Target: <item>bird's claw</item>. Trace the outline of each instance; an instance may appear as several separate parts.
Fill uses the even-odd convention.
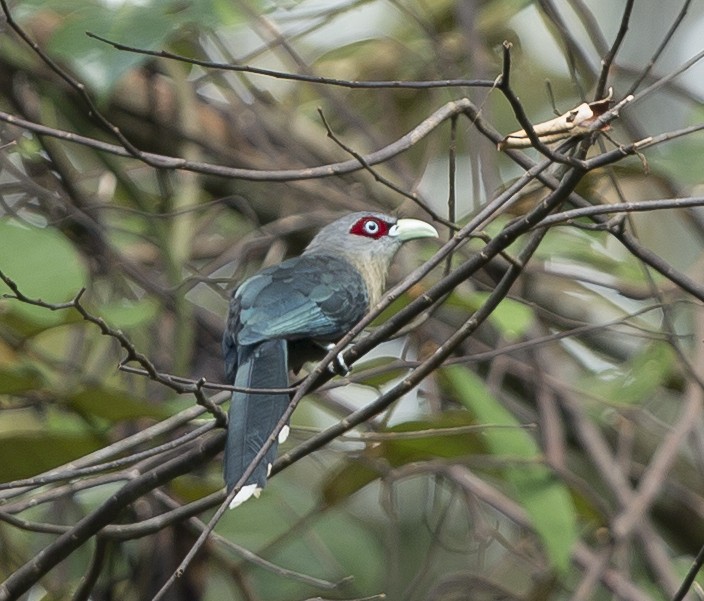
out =
[[[334,375],[346,376],[350,373],[350,369],[346,363],[342,351],[335,356],[335,357],[327,366],[328,370]],[[331,344],[326,347],[326,350],[330,351],[335,346]]]

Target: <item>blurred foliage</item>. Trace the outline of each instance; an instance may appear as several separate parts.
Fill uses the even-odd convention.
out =
[[[458,398],[475,417],[478,423],[491,424],[483,434],[489,452],[495,456],[508,455],[506,462],[519,461],[518,465],[505,467],[503,477],[529,516],[545,547],[553,565],[562,572],[568,568],[570,551],[576,539],[576,516],[567,488],[554,477],[549,469],[540,464],[540,450],[534,439],[520,428],[520,423],[509,413],[476,376],[462,366],[451,366],[442,372],[451,397]],[[500,426],[496,430],[491,425]]]
[[[628,251],[612,230],[582,219],[551,228],[517,282],[478,331],[456,348],[448,362],[385,412],[275,475],[260,498],[224,515],[215,532],[279,567],[272,567],[214,539],[171,591],[169,599],[358,599],[441,600],[671,598],[704,538],[701,303]],[[162,373],[222,383],[220,340],[229,293],[244,277],[301,250],[317,228],[343,211],[370,209],[427,218],[421,207],[363,170],[333,178],[256,181],[159,168],[4,122],[0,126],[0,268],[35,305],[0,297],[0,483],[66,468],[67,478],[0,490],[0,577],[7,578],[59,536],[45,525],[73,526],[133,478],[129,456],[168,443],[210,421],[191,413],[195,400],[120,367],[125,350],[72,309],[50,310],[78,296],[86,310],[122,332]],[[82,83],[102,113],[139,149],[198,162],[256,170],[304,169],[352,158],[325,131],[319,107],[339,140],[363,155],[393,142],[446,102],[468,96],[497,130],[506,133],[519,127],[509,105],[497,90],[481,87],[352,89],[191,65],[118,50],[85,32],[146,50],[165,50],[196,59],[345,80],[496,79],[502,68],[501,42],[512,41],[512,85],[534,123],[591,99],[603,56],[617,33],[624,1],[390,0],[247,2],[224,0],[16,0],[11,13],[45,53]],[[37,583],[27,598],[70,598],[98,564],[90,599],[151,600],[197,537],[197,525],[184,519],[123,541],[118,527],[142,523],[180,503],[195,501],[222,488],[220,459],[207,462],[124,508],[105,536],[84,545]],[[357,362],[346,386],[328,385],[297,408],[286,452],[365,405],[439,349],[484,302],[526,240],[520,238],[475,277],[462,282],[412,331]],[[114,144],[117,139],[95,121],[82,97],[5,26],[0,41],[0,112]],[[699,131],[585,174],[576,191],[592,204],[702,196]],[[455,217],[460,226],[525,172],[465,119],[457,120]],[[619,145],[701,122],[704,93],[700,65],[625,110],[608,135]],[[704,225],[699,207],[626,215],[620,226],[672,267],[700,282]],[[381,175],[449,219],[449,127],[444,123],[406,152],[374,168]],[[609,83],[621,99],[664,39],[683,3],[637,2]],[[694,2],[640,90],[700,51],[704,6]],[[537,185],[483,223],[481,235],[493,237],[543,199],[547,190]],[[396,282],[433,255],[434,245],[413,243],[397,257],[391,277]],[[441,267],[401,296],[374,324],[385,321],[443,277]],[[633,530],[620,537],[617,528],[644,482],[653,488]],[[459,248],[447,266],[451,270],[483,248],[479,238]],[[156,468],[185,448],[185,444],[139,463]],[[601,137],[589,156],[614,147]],[[70,472],[95,465],[95,474]],[[0,281],[0,296],[13,293]]]

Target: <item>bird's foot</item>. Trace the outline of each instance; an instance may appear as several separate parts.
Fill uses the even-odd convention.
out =
[[[350,369],[346,363],[342,351],[335,356],[335,357],[327,366],[328,370],[335,375],[346,376],[350,373]],[[332,350],[335,345],[331,343],[327,345],[324,348],[328,351]]]

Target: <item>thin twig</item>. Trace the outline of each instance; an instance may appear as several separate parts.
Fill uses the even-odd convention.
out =
[[[0,601],[9,601],[16,599],[33,585],[37,578],[45,574],[73,551],[82,545],[120,514],[126,506],[147,492],[182,474],[186,473],[211,458],[221,450],[224,443],[225,433],[221,431],[200,444],[193,445],[176,457],[145,473],[140,474],[108,498],[102,505],[80,520],[68,531],[58,537],[12,574],[0,586]]]
[[[239,72],[261,75],[277,79],[340,87],[352,89],[423,89],[469,87],[492,87],[494,82],[490,80],[466,79],[454,79],[419,81],[388,80],[384,81],[356,81],[346,80],[271,70],[247,65],[239,65],[228,63],[216,62],[188,57],[164,50],[157,51],[134,47],[111,40],[91,32],[86,32],[87,36],[110,45],[118,50],[153,57],[163,58],[210,69]]]
[[[290,452],[278,458],[272,471],[281,469],[329,442],[384,410],[392,403],[411,390],[445,361],[458,345],[474,332],[480,324],[484,322],[508,291],[522,271],[523,267],[542,239],[543,234],[531,237],[516,263],[511,265],[483,305],[460,326],[446,341],[399,383],[378,397],[375,401],[356,411],[340,422],[317,435],[305,443],[297,447]],[[312,380],[309,384],[310,387],[316,380]],[[306,388],[304,383],[302,390]],[[314,372],[311,376],[316,377]]]
[[[431,208],[416,194],[405,191],[383,176],[370,166],[362,155],[344,143],[335,135],[324,114],[319,106],[317,111],[327,132],[327,136],[346,152],[356,158],[362,167],[372,175],[376,181],[387,187],[402,196],[411,200],[432,218],[436,222],[442,223],[453,230],[458,229],[453,221],[445,219]],[[457,115],[453,115],[450,119],[455,119]]]
[[[117,127],[105,117],[94,102],[87,90],[86,86],[72,77],[69,73],[60,67],[24,30],[14,19],[6,0],[0,0],[0,6],[10,27],[40,58],[46,65],[81,96],[88,109],[88,114],[95,118],[99,124],[116,138],[129,155],[140,158],[154,167],[158,167],[158,163],[150,163],[148,157],[131,143]]]
[[[331,177],[359,171],[364,168],[357,159],[300,169],[281,169],[265,170],[236,168],[146,152],[133,153],[127,151],[124,147],[29,121],[0,110],[0,120],[35,133],[78,144],[117,156],[136,158],[152,166],[165,169],[177,169],[221,177],[251,181],[290,182]],[[390,144],[363,157],[366,164],[372,166],[385,162],[413,147],[445,121],[455,115],[461,114],[468,106],[469,100],[464,98],[444,104],[406,134]]]
[[[688,11],[691,0],[685,0],[682,7],[670,28],[664,37],[661,43],[654,53],[647,65],[642,70],[629,89],[627,95],[634,94],[641,84],[649,75],[657,61],[668,46],[672,40],[677,30],[683,21]]]
[[[525,132],[533,147],[552,161],[570,166],[584,168],[583,162],[573,157],[554,151],[548,146],[541,141],[526,113],[521,102],[510,86],[511,57],[510,52],[512,44],[505,41],[503,44],[503,67],[499,82],[497,86],[509,103],[517,120]]]
[[[607,83],[611,67],[625,37],[627,32],[634,3],[634,0],[627,0],[622,16],[618,32],[606,56],[602,57],[602,67],[598,82],[597,82],[594,100],[600,99],[604,97],[606,90]]]

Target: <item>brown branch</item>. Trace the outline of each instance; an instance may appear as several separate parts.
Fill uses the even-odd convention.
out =
[[[681,585],[672,597],[672,601],[683,601],[694,582],[697,575],[704,564],[704,546],[702,546],[696,556]]]
[[[416,386],[426,377],[446,361],[453,351],[484,322],[506,295],[518,276],[522,273],[523,267],[536,249],[543,236],[539,234],[530,238],[516,263],[511,264],[484,304],[471,316],[429,357],[415,367],[412,372],[399,383],[378,397],[375,401],[356,411],[340,422],[308,440],[291,451],[278,458],[271,472],[276,472],[328,443],[347,431],[378,414]],[[309,377],[308,387],[317,382],[315,369]],[[300,390],[305,390],[306,382],[304,382]]]
[[[95,542],[95,547],[91,556],[91,560],[86,574],[81,578],[80,583],[73,596],[71,601],[89,601],[91,594],[106,560],[109,542],[99,535]]]
[[[628,202],[603,205],[591,205],[558,212],[545,218],[538,227],[548,227],[565,224],[571,225],[574,220],[585,217],[591,217],[599,215],[607,215],[617,213],[628,213],[656,211],[691,207],[704,206],[704,195],[695,197],[689,197]]]
[[[573,86],[577,90],[582,101],[586,99],[582,81],[584,79],[589,80],[589,76],[596,75],[593,70],[591,57],[587,53],[577,39],[562,17],[555,3],[551,0],[538,0],[538,5],[560,35],[565,48],[566,60]],[[585,72],[586,76],[580,77],[578,73],[578,61],[579,63],[579,68]]]
[[[637,489],[630,502],[612,522],[611,529],[615,537],[625,539],[646,513],[656,498],[665,487],[665,482],[674,465],[680,448],[690,436],[693,429],[700,426],[704,402],[704,382],[702,378],[704,374],[701,367],[704,358],[701,345],[697,345],[691,360],[684,354],[673,340],[671,345],[679,355],[679,359],[688,371],[689,378],[680,412],[675,422],[671,425],[667,434],[661,441],[640,478]],[[696,320],[695,338],[700,340],[704,332],[704,326],[701,318]]]
[[[120,365],[134,361],[140,365],[150,379],[167,387],[180,394],[193,394],[199,404],[212,414],[219,426],[224,427],[227,422],[227,418],[220,408],[205,397],[203,391],[205,380],[196,380],[193,384],[184,384],[177,381],[169,375],[160,373],[149,359],[135,347],[126,335],[120,330],[110,327],[102,317],[95,316],[85,309],[81,301],[86,289],[81,289],[72,301],[66,303],[52,304],[39,299],[33,299],[22,293],[16,283],[0,270],[0,279],[12,290],[13,295],[2,295],[7,298],[13,298],[23,303],[41,307],[54,311],[72,308],[76,310],[84,320],[97,326],[102,334],[116,340],[126,354]]]
[[[251,564],[281,578],[287,578],[325,590],[334,590],[348,579],[344,579],[340,582],[333,582],[314,577],[300,572],[285,568],[265,559],[242,546],[237,544],[214,532],[210,535],[214,543],[236,555]],[[192,515],[186,516],[183,511],[184,507],[165,493],[156,489],[152,494],[164,505],[170,509],[170,522],[176,521],[183,522],[194,534],[199,535],[207,525]],[[119,529],[122,533],[126,531],[135,532],[140,536],[145,535],[140,530],[141,524],[125,525],[115,525],[107,527],[106,536]],[[160,520],[168,514],[163,514],[157,518],[150,518],[149,522],[159,520],[160,522],[154,531],[162,530],[167,524]],[[178,514],[178,518],[173,520],[173,514]],[[135,536],[122,538],[135,538]]]
[[[574,432],[595,467],[603,476],[603,480],[605,484],[615,496],[621,508],[626,508],[633,498],[634,492],[627,477],[619,467],[612,454],[602,434],[585,413],[585,409],[578,400],[566,395],[562,399],[562,406],[571,415],[574,426]],[[644,517],[637,525],[635,532],[642,544],[647,558],[653,570],[657,573],[661,585],[666,592],[676,588],[676,580],[669,563],[662,560],[666,554],[664,550],[664,542],[659,540],[648,517]]]
[[[672,40],[675,33],[683,21],[688,11],[691,0],[685,0],[682,7],[670,28],[659,46],[656,50],[646,66],[630,87],[627,95],[634,94],[640,85],[649,75],[657,61]]]
[[[209,175],[249,181],[298,181],[336,176],[358,171],[364,168],[357,159],[302,169],[268,170],[244,169],[217,165],[140,151],[136,154],[128,151],[123,147],[66,131],[49,127],[20,118],[15,115],[0,111],[0,120],[35,133],[82,145],[100,151],[123,157],[136,158],[152,166],[165,169],[179,169]],[[468,99],[463,98],[445,104],[407,133],[392,143],[376,151],[363,155],[365,163],[371,166],[385,162],[413,147],[446,120],[463,112],[470,104]]]
[[[380,174],[370,166],[362,155],[343,142],[335,135],[324,114],[321,108],[318,106],[318,113],[327,132],[327,136],[346,152],[356,158],[363,168],[372,175],[375,180],[395,192],[412,201],[425,212],[435,221],[445,225],[452,230],[458,229],[454,222],[449,221],[438,214],[414,193],[410,193],[404,190]],[[456,115],[450,118],[455,119]]]
[[[419,81],[403,81],[399,80],[381,81],[354,81],[278,71],[251,66],[205,60],[188,57],[164,50],[157,51],[134,47],[111,40],[91,32],[86,32],[87,36],[110,45],[118,50],[152,57],[163,58],[210,69],[255,74],[278,79],[324,85],[341,87],[349,89],[423,89],[469,87],[492,87],[495,83],[491,80],[467,79],[454,79]]]
[[[217,454],[223,447],[225,435],[222,430],[214,436],[181,452],[178,456],[146,472],[140,473],[115,493],[100,506],[82,519],[68,531],[62,534],[36,554],[31,560],[19,568],[0,585],[0,601],[12,601],[28,590],[38,578],[45,574],[108,524],[117,518],[125,507],[147,492],[179,476],[192,470]]]
[[[631,235],[621,229],[609,231],[634,255],[652,267],[676,285],[704,302],[704,287],[676,269],[655,253],[643,246]],[[670,141],[676,137],[684,136],[704,129],[704,123],[659,136],[647,138],[628,147],[624,147],[610,152],[604,153],[586,161],[586,168],[590,170],[616,162],[624,155],[637,153],[641,148]],[[513,151],[509,149],[505,153],[527,171],[525,175],[532,174],[531,179],[537,179],[551,189],[556,190],[560,180],[545,173],[545,163],[537,164],[523,153]],[[502,139],[501,135],[484,121],[471,109],[466,110],[468,115],[476,127],[485,135],[497,143]],[[591,207],[591,203],[572,191],[568,198],[569,202],[579,207]],[[704,57],[704,50],[686,63],[677,74],[690,67]],[[639,99],[661,84],[661,80],[638,95]],[[592,215],[600,224],[604,219],[597,215]],[[676,74],[669,74],[666,78],[673,78]],[[542,222],[543,217],[535,222],[537,224]],[[464,228],[457,235],[464,233]]]
[[[607,54],[602,59],[602,68],[595,90],[594,100],[598,100],[604,97],[610,70],[627,32],[634,3],[634,0],[627,0],[620,23],[619,29],[612,45]]]
[[[203,425],[189,433],[178,437],[168,442],[144,451],[133,453],[112,461],[100,463],[86,467],[74,469],[66,467],[56,468],[46,474],[0,484],[0,490],[7,490],[12,491],[17,489],[36,488],[52,483],[75,479],[115,470],[144,460],[155,456],[167,453],[181,447],[185,444],[206,434],[216,427],[215,421]],[[122,449],[125,445],[119,445]]]
[[[37,55],[50,69],[79,94],[86,104],[89,113],[100,125],[117,139],[128,154],[139,158],[154,167],[159,167],[158,163],[150,163],[147,155],[134,146],[122,133],[119,128],[109,121],[101,112],[93,101],[85,85],[72,77],[68,72],[63,69],[34,41],[14,19],[9,8],[6,0],[0,0],[0,7],[5,16],[8,25]]]
[[[553,150],[540,139],[528,117],[523,106],[518,97],[511,88],[510,83],[511,58],[510,53],[512,45],[506,41],[503,44],[503,69],[497,86],[509,103],[517,120],[525,132],[530,141],[533,148],[554,162],[584,169],[583,162],[575,158]],[[568,147],[574,146],[574,140],[569,140]]]

